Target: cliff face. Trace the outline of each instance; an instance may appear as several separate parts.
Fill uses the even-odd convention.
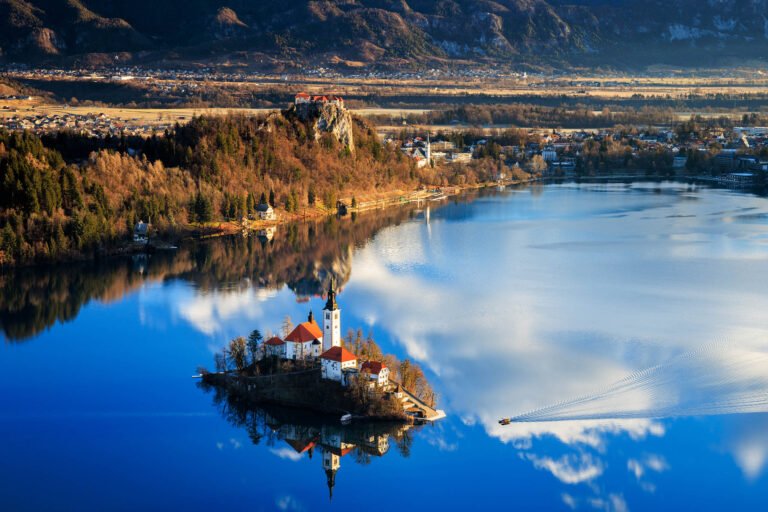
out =
[[[292,108],[300,120],[304,122],[311,121],[316,142],[326,133],[330,133],[334,135],[339,142],[348,147],[351,152],[355,152],[352,125],[352,119],[350,114],[344,107],[337,104],[323,103],[308,103],[296,105]]]

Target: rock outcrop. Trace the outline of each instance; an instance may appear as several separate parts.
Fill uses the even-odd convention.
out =
[[[305,122],[312,122],[314,137],[316,142],[326,133],[330,133],[334,135],[338,141],[349,148],[351,152],[355,152],[352,125],[353,122],[350,114],[342,105],[331,103],[306,103],[296,105],[292,108],[299,119]]]

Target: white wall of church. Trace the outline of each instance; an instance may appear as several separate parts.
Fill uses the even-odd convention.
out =
[[[326,310],[323,311],[323,347],[324,351],[336,346],[341,346],[340,311],[341,310],[337,309],[332,311]]]
[[[326,359],[322,359],[321,368],[322,378],[327,379],[333,380],[341,382],[342,378],[342,368],[340,362],[333,361]]]

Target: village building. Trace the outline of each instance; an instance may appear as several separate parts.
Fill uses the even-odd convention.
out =
[[[285,356],[286,345],[284,341],[279,338],[280,337],[275,336],[264,342],[265,351],[265,355],[268,357],[272,356],[284,358]]]
[[[303,104],[310,103],[311,101],[311,96],[308,94],[302,92],[295,95],[295,101],[294,99],[295,104]]]
[[[360,361],[356,355],[342,347],[340,324],[340,309],[336,301],[336,292],[333,278],[329,287],[326,304],[323,310],[323,329],[319,327],[311,310],[306,321],[298,325],[283,339],[275,336],[264,342],[264,353],[266,357],[276,357],[292,360],[302,360],[311,359],[320,363],[321,378],[336,381],[344,386],[362,379],[372,388],[385,387],[389,386],[390,369],[384,363],[373,361]]]
[[[260,220],[276,220],[276,215],[274,210],[270,204],[262,203],[257,206],[256,210],[258,214]]]
[[[384,386],[388,384],[389,380],[389,368],[384,364],[380,362],[370,361],[366,361],[361,365],[360,370],[361,377],[367,376],[371,382],[375,384],[375,386]]]
[[[343,107],[344,101],[342,97],[334,95],[321,95],[311,96],[303,91],[295,95],[294,100],[294,105],[307,104],[311,104],[326,103],[335,104]]]
[[[352,353],[340,346],[335,346],[325,352],[320,356],[321,362],[321,372],[322,378],[336,381],[346,385],[348,381],[347,374],[356,372],[358,364],[358,358]]]
[[[149,223],[145,223],[142,221],[138,221],[140,222],[135,223],[133,231],[133,238],[134,242],[141,243],[148,243],[149,237],[149,230],[150,226]]]
[[[257,236],[261,242],[268,242],[272,240],[276,231],[276,227],[274,226],[263,228],[257,232]]]
[[[315,321],[311,310],[307,321],[296,326],[292,331],[285,339],[285,353],[284,357],[288,359],[302,359],[319,356],[323,345],[323,332],[319,327]]]

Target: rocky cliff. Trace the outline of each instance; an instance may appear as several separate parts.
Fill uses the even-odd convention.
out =
[[[324,103],[307,103],[295,105],[291,109],[301,121],[312,123],[313,132],[315,141],[319,141],[325,133],[330,133],[334,135],[338,141],[349,148],[351,152],[355,151],[352,126],[353,121],[349,112],[342,106],[338,104]]]

